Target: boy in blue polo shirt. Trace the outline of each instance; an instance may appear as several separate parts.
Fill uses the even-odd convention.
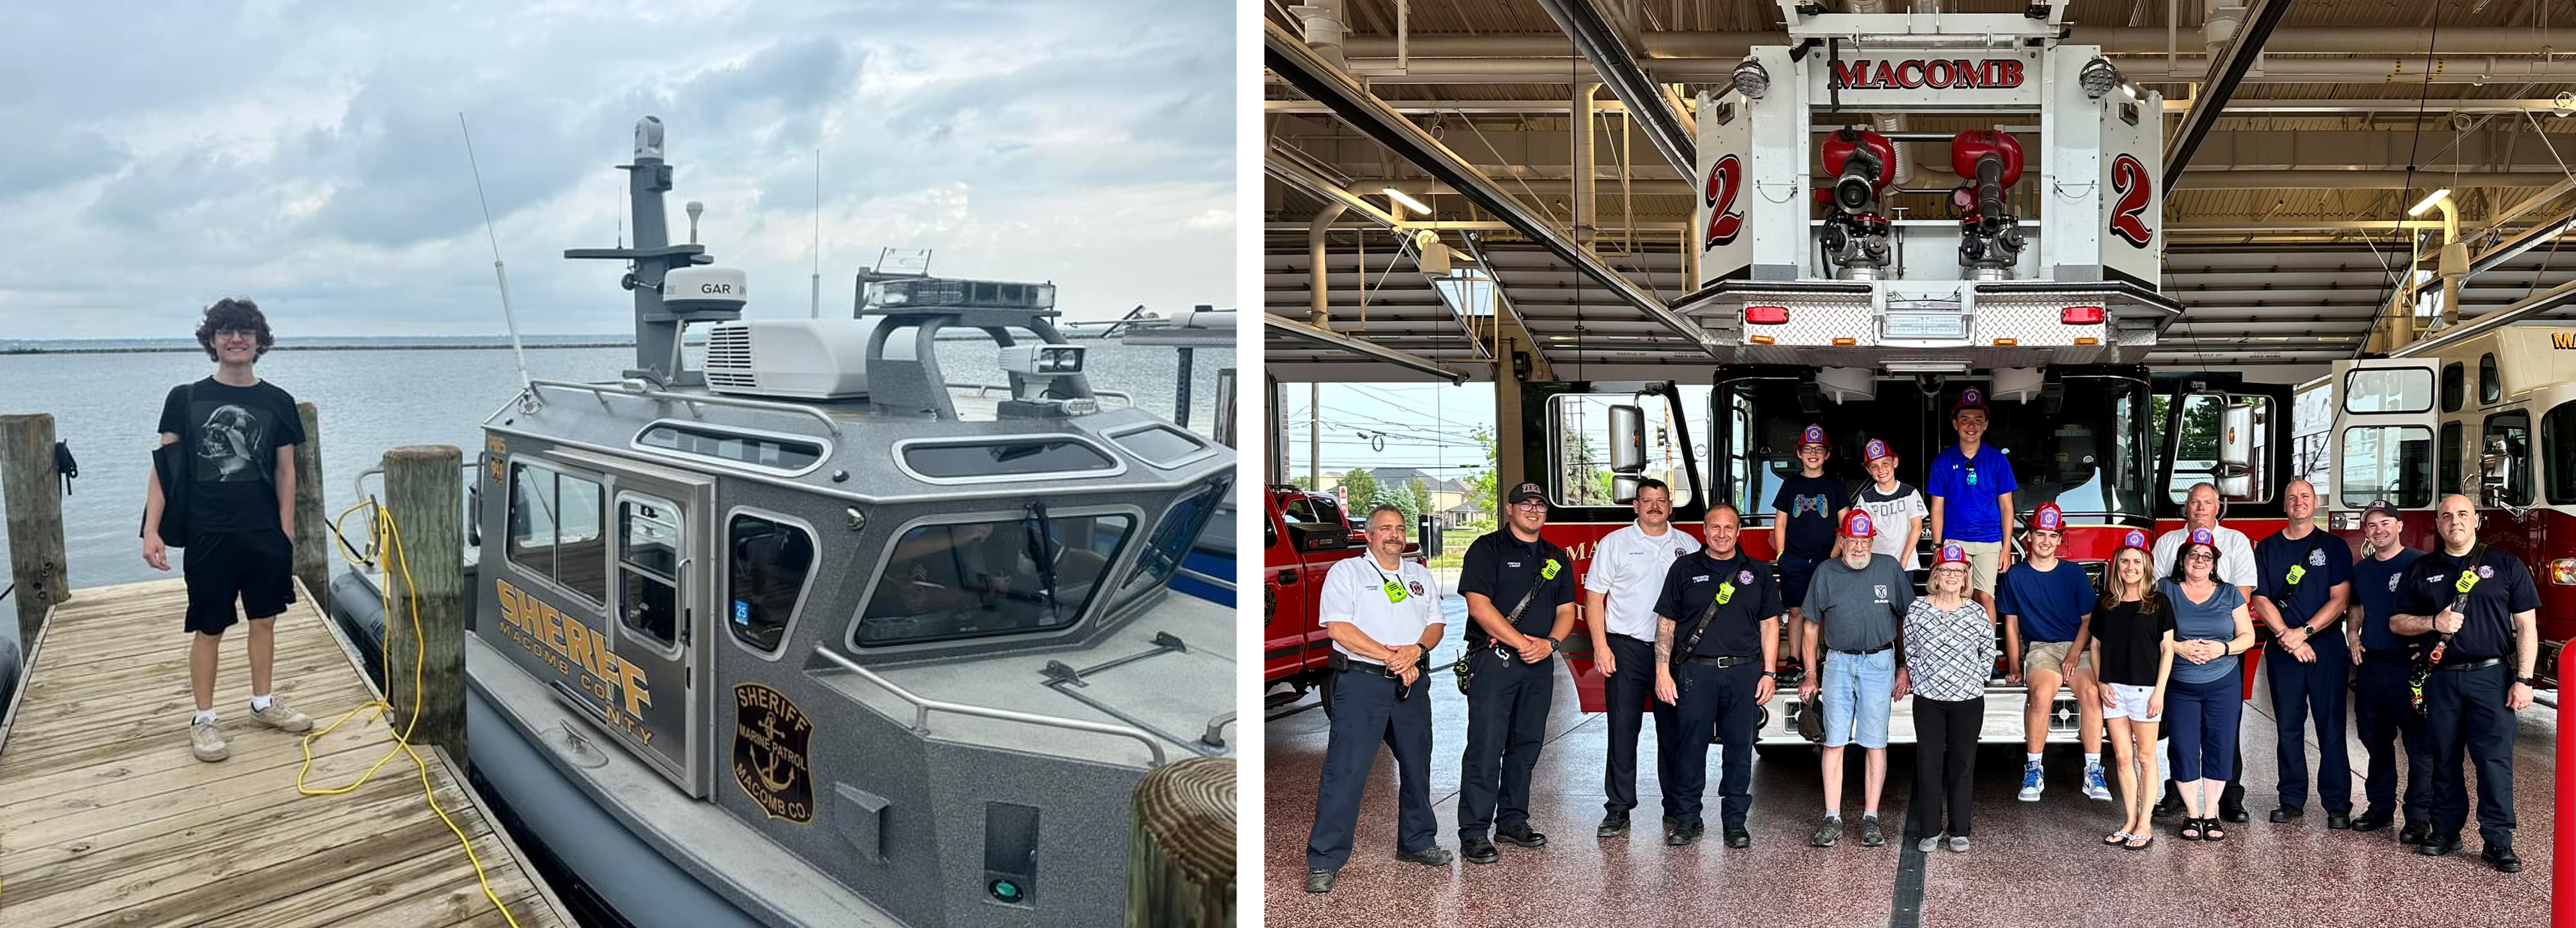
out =
[[[1950,415],[1959,443],[1941,452],[1930,465],[1924,489],[1931,500],[1931,526],[1936,543],[1959,542],[1970,559],[1970,585],[1974,597],[1989,615],[1998,615],[1993,593],[1997,574],[2010,568],[2010,553],[2003,543],[2005,530],[2012,520],[2012,494],[2018,485],[2003,452],[1981,442],[1988,423],[1988,411],[1981,389],[1968,388],[1954,406]]]

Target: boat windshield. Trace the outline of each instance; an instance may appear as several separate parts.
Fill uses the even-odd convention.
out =
[[[872,647],[1065,629],[1083,614],[1106,569],[1136,526],[1128,515],[1071,515],[1050,511],[1042,518],[1023,515],[997,520],[918,525],[901,535],[863,610],[856,635],[859,647]]]

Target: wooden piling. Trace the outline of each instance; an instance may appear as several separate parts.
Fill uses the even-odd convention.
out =
[[[399,533],[403,558],[384,554],[385,581],[395,612],[386,616],[385,652],[387,662],[386,695],[394,710],[389,720],[399,733],[412,717],[414,693],[411,677],[416,661],[411,609],[412,595],[416,590],[422,664],[419,688],[419,721],[409,740],[414,744],[443,746],[454,758],[468,757],[465,730],[464,591],[461,584],[462,518],[461,451],[452,445],[417,445],[392,448],[383,457],[386,509]]]
[[[11,572],[22,649],[32,650],[49,608],[70,600],[70,586],[67,580],[61,480],[54,457],[55,425],[50,413],[0,415],[0,499],[4,497]]]
[[[295,518],[293,572],[326,615],[330,614],[329,583],[332,552],[324,500],[324,477],[319,440],[318,416],[315,405],[307,401],[296,404],[305,440],[296,447],[295,464],[297,479],[294,504]]]
[[[1203,928],[1236,924],[1236,764],[1232,758],[1198,757],[1163,766],[1147,774],[1135,790],[1129,850],[1128,887],[1125,919],[1126,928]]]

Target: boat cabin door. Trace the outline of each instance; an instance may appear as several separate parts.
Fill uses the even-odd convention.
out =
[[[607,626],[612,653],[645,677],[639,713],[607,726],[640,755],[695,798],[705,796],[709,779],[707,695],[710,691],[713,599],[713,477],[601,456],[585,456],[609,478],[609,590],[612,614]]]

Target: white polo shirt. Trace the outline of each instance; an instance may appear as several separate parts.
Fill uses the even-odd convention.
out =
[[[1319,606],[1320,622],[1348,622],[1377,642],[1390,647],[1420,643],[1425,628],[1444,621],[1439,603],[1441,595],[1429,570],[1416,561],[1400,559],[1396,571],[1380,569],[1373,554],[1365,553],[1333,565],[1325,578]],[[1391,579],[1401,584],[1406,596],[1401,602],[1391,602],[1384,585]],[[1335,640],[1333,649],[1349,657],[1352,653]]]
[[[2250,587],[2255,585],[2259,574],[2251,544],[2243,533],[2222,525],[2210,529],[2219,551],[2218,578],[2229,585]],[[2190,530],[2187,526],[2163,534],[2156,541],[2153,552],[2155,577],[2171,577],[2178,548],[2187,540]]]
[[[1607,632],[1652,642],[1656,637],[1655,606],[1672,562],[1702,546],[1700,540],[1670,524],[1662,536],[1648,536],[1636,523],[1609,532],[1597,545],[1582,585],[1586,591],[1606,594],[1604,627]]]

